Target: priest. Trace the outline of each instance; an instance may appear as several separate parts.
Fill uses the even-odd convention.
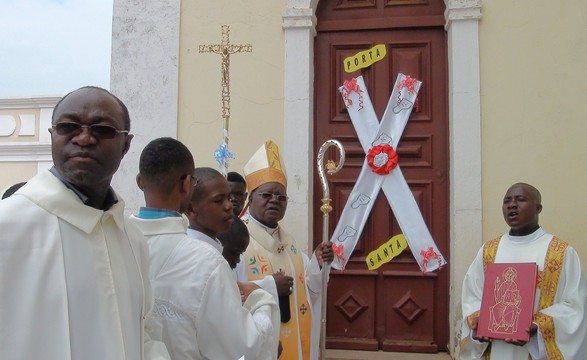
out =
[[[489,241],[481,248],[466,274],[463,285],[462,296],[462,308],[463,320],[460,349],[460,359],[486,359],[509,360],[546,359],[587,360],[587,319],[586,315],[587,297],[587,286],[577,253],[568,243],[546,232],[539,224],[538,220],[542,207],[540,192],[533,186],[523,183],[516,183],[507,190],[502,203],[502,212],[505,220],[510,228],[509,232],[496,239]],[[489,263],[537,263],[539,272],[536,288],[533,322],[526,330],[531,337],[528,342],[509,339],[495,340],[477,336],[477,328],[483,291],[485,269]]]
[[[280,360],[318,359],[319,351],[321,298],[322,282],[322,266],[324,262],[331,262],[334,257],[331,245],[319,244],[310,260],[299,244],[278,222],[283,219],[287,206],[287,180],[284,166],[277,145],[271,141],[266,141],[246,164],[244,170],[249,196],[249,209],[242,219],[247,226],[250,236],[250,243],[244,255],[247,273],[250,280],[256,280],[269,277],[275,281],[281,314],[281,340],[283,351]]]
[[[145,330],[152,311],[153,301],[148,275],[148,257],[146,244],[126,234],[123,201],[109,184],[131,142],[129,113],[122,101],[106,90],[95,87],[83,87],[64,96],[54,109],[50,132],[54,167],[35,176],[9,198],[0,201],[0,351],[0,360],[68,359],[77,360],[135,360],[168,358],[164,344],[151,341]]]

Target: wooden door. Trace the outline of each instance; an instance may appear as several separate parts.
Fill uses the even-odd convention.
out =
[[[315,42],[315,154],[323,142],[331,138],[341,141],[346,151],[346,163],[341,172],[329,178],[334,210],[330,215],[331,235],[360,171],[365,156],[337,88],[344,80],[363,75],[378,117],[382,116],[398,72],[415,77],[423,82],[417,101],[397,149],[401,168],[437,245],[449,263],[449,211],[447,83],[447,60],[443,2],[439,0],[321,0],[317,9],[318,32]],[[449,331],[448,320],[449,272],[447,267],[433,274],[422,274],[409,249],[373,272],[367,269],[365,258],[372,251],[401,231],[384,194],[380,192],[357,246],[344,271],[332,271],[328,294],[327,347],[332,348],[416,352],[446,351]],[[386,44],[387,56],[381,61],[368,68],[349,74],[344,72],[343,59],[379,44]],[[318,210],[314,220],[314,245],[321,241],[322,215]],[[314,208],[318,209],[321,203],[322,189],[316,173],[314,179]]]

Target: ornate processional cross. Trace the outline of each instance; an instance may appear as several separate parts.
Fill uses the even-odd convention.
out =
[[[229,35],[230,29],[228,25],[222,25],[221,29],[222,33],[221,43],[214,45],[199,45],[199,52],[204,53],[209,52],[222,55],[221,65],[222,79],[221,83],[222,87],[222,93],[221,97],[222,101],[223,133],[223,144],[221,144],[219,149],[215,151],[215,156],[220,165],[222,173],[226,176],[228,169],[228,158],[232,158],[234,155],[228,151],[229,130],[230,108],[230,75],[229,71],[230,63],[230,55],[241,52],[252,52],[252,44],[243,44],[239,45],[230,43]]]

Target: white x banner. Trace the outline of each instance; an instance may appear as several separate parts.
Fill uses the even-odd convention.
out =
[[[446,264],[446,262],[434,242],[411,191],[398,165],[398,158],[395,150],[406,125],[419,89],[421,85],[420,81],[400,73],[397,79],[382,119],[379,123],[362,77],[347,81],[339,88],[361,144],[367,155],[356,183],[344,208],[332,238],[333,248],[336,255],[332,265],[336,269],[343,270],[357,243],[380,189],[382,188],[413,254],[423,272],[433,271]]]

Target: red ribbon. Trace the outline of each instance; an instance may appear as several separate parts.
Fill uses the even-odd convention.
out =
[[[408,74],[405,79],[401,81],[398,85],[398,90],[402,90],[403,88],[407,88],[408,92],[411,93],[415,93],[415,87],[417,80],[416,78],[411,78]]]
[[[360,106],[359,110],[363,109],[362,101],[362,97],[361,93],[362,91],[357,83],[357,82],[356,78],[352,78],[351,80],[345,80],[343,84],[344,91],[343,95],[343,99],[347,102],[348,102],[348,106],[352,106],[352,101],[349,97],[352,91],[356,92],[359,96],[359,106]]]
[[[383,144],[372,147],[367,154],[367,158],[368,164],[372,170],[374,172],[380,175],[386,175],[398,165],[398,156],[390,144]],[[387,159],[386,163],[380,164],[382,156],[384,159],[386,155]]]
[[[431,259],[436,259],[441,265],[441,260],[439,255],[436,253],[432,247],[429,247],[428,250],[421,250],[420,253],[423,257],[421,267],[424,271],[425,270],[427,265]],[[439,267],[440,271],[441,267]]]

